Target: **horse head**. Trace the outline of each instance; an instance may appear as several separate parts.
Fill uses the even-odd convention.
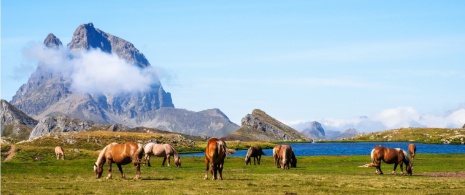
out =
[[[176,156],[174,157],[175,163],[178,168],[181,167],[181,160],[179,156]]]
[[[407,175],[410,175],[410,177],[413,173],[413,165],[414,164],[410,163],[407,165],[406,166]]]
[[[247,164],[251,163],[250,157],[248,154],[245,158],[245,165],[249,165]]]
[[[102,176],[103,170],[103,165],[100,166],[96,164],[94,164],[94,170],[96,178],[97,179],[98,179]]]

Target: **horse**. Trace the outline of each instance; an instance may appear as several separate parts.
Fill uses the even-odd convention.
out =
[[[166,144],[146,143],[148,144],[144,145],[144,149],[145,153],[144,160],[148,164],[149,168],[151,166],[150,161],[150,154],[152,154],[157,157],[164,157],[162,165],[163,167],[165,164],[167,158],[168,160],[168,167],[171,167],[170,162],[170,157],[173,156],[175,164],[177,167],[181,167],[181,161],[180,157],[174,147],[168,144],[167,144]]]
[[[293,151],[291,146],[287,145],[278,145],[273,148],[273,153],[274,163],[277,168],[287,169],[291,168],[289,167],[296,167],[297,165],[297,160],[294,152]]]
[[[109,173],[106,179],[112,179],[112,163],[116,163],[123,179],[125,179],[125,175],[123,172],[121,165],[125,165],[131,163],[133,163],[136,169],[136,175],[134,178],[135,180],[140,179],[140,165],[142,157],[143,157],[144,151],[142,144],[140,144],[133,142],[127,142],[123,144],[113,143],[109,144],[102,149],[98,156],[97,160],[94,164],[94,169],[96,180],[100,178],[103,172],[103,166],[106,161],[109,168]]]
[[[259,166],[260,165],[261,155],[265,155],[265,154],[260,146],[251,146],[248,150],[248,151],[245,158],[245,163],[247,166],[250,162],[251,165],[251,161],[250,158],[252,157],[254,161],[254,166],[256,163],[256,158]]]
[[[63,148],[60,146],[56,146],[55,148],[55,152],[57,160],[61,159],[60,158],[60,155],[63,161],[65,157],[65,154]]]
[[[216,180],[217,178],[217,172],[219,172],[219,179],[222,180],[222,173],[224,162],[224,160],[227,154],[230,154],[235,152],[235,151],[228,148],[227,147],[226,142],[220,139],[216,138],[212,138],[208,140],[208,141],[205,152],[205,156],[206,170],[204,180],[208,179],[208,172],[209,168],[212,175],[212,180]]]
[[[394,164],[394,168],[392,172],[392,174],[396,174],[396,171],[397,165],[401,164],[400,165],[402,175],[404,175],[403,168],[403,164],[407,165],[406,166],[406,170],[408,175],[412,175],[412,171],[413,165],[408,157],[406,152],[403,150],[399,148],[391,149],[393,148],[388,148],[381,146],[376,146],[371,152],[371,157],[372,163],[365,165],[368,167],[376,167],[376,174],[383,174],[382,170],[381,169],[381,160],[388,164]]]
[[[408,150],[410,154],[410,157],[413,161],[415,156],[416,150],[416,145],[412,143],[411,142],[408,146]]]

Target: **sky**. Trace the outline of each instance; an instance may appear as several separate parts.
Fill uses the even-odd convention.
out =
[[[175,107],[195,111],[217,108],[224,112],[232,122],[240,125],[241,118],[258,108],[275,118],[298,129],[313,121],[319,121],[325,129],[342,131],[350,127],[365,132],[404,127],[462,127],[465,122],[465,32],[465,1],[346,1],[340,0],[306,1],[117,1],[1,1],[1,98],[10,101],[20,86],[24,84],[37,66],[37,58],[31,58],[28,52],[42,42],[49,33],[54,33],[66,46],[71,40],[73,33],[79,25],[92,22],[95,27],[133,43],[145,56],[156,71],[165,91],[171,93]]]

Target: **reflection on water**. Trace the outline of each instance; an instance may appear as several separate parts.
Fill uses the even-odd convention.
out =
[[[408,142],[361,142],[359,143],[293,143],[289,144],[293,147],[294,153],[298,156],[333,156],[356,155],[370,155],[371,150],[377,145],[381,145],[386,147],[395,148],[401,148],[407,151]],[[417,153],[442,154],[457,154],[455,153],[465,154],[465,145],[456,145],[434,144],[429,144],[415,143],[417,147]],[[234,154],[230,156],[245,156],[247,151],[248,150],[239,150]],[[182,154],[182,156],[204,156],[204,153],[191,153],[189,154]],[[268,156],[272,156],[272,149],[267,149],[263,152]]]

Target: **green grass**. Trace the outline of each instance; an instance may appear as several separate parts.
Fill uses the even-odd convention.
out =
[[[113,179],[104,179],[108,171],[106,166],[102,179],[95,179],[92,167],[97,155],[94,151],[83,150],[79,153],[68,152],[67,160],[56,160],[52,153],[43,148],[31,148],[23,147],[18,152],[13,160],[1,163],[1,194],[151,194],[465,194],[465,175],[463,163],[465,159],[464,154],[441,155],[419,154],[414,161],[414,176],[401,176],[398,168],[397,175],[390,175],[393,165],[381,164],[385,175],[376,175],[373,168],[365,168],[357,167],[370,162],[369,156],[328,156],[298,157],[298,167],[288,170],[282,170],[274,167],[271,156],[263,156],[261,165],[253,165],[245,166],[243,157],[227,157],[223,173],[224,181],[212,181],[209,173],[209,180],[204,180],[205,168],[203,157],[182,157],[182,168],[161,167],[162,158],[151,158],[152,167],[141,167],[142,179],[136,181],[131,179],[136,174],[133,165],[123,166],[127,179],[121,179],[117,167],[113,164]],[[32,157],[39,154],[43,159],[35,162]]]

